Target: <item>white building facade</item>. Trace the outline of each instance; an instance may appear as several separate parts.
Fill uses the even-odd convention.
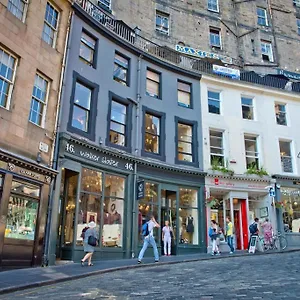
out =
[[[206,178],[207,226],[209,227],[211,220],[216,220],[221,228],[226,228],[226,216],[230,217],[234,224],[236,249],[247,249],[249,237],[248,227],[256,216],[262,222],[267,218],[272,222],[274,230],[285,230],[291,232],[292,239],[295,244],[300,231],[300,191],[297,185],[300,180],[299,173],[300,129],[300,98],[299,94],[273,88],[243,83],[237,80],[222,79],[211,76],[203,76],[200,83],[201,87],[204,171],[208,174]],[[271,185],[276,193],[276,197],[271,197],[269,191]],[[225,251],[229,251],[229,247],[224,247]]]

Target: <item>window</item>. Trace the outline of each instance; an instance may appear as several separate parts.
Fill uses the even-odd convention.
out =
[[[293,168],[291,150],[291,142],[287,141],[279,141],[280,153],[281,161],[282,171],[286,173],[293,173]]]
[[[220,29],[215,28],[211,28],[209,29],[210,33],[210,46],[213,47],[217,48],[221,48],[221,36],[220,32],[221,33]]]
[[[157,117],[148,113],[145,113],[145,142],[144,147],[145,151],[153,153],[160,154],[160,137],[161,133],[160,130],[161,125],[161,121],[160,117]]]
[[[210,161],[212,166],[224,166],[225,163],[224,158],[223,138],[223,132],[221,131],[210,130],[209,135],[210,133]]]
[[[98,4],[99,2],[99,4],[104,6],[106,8],[110,10],[111,8],[111,0],[99,0]]]
[[[198,228],[198,191],[196,190],[181,187],[179,193],[179,230],[181,237],[179,244],[184,244],[197,245],[199,244],[198,235],[199,237]]]
[[[88,132],[91,104],[92,90],[84,85],[78,82],[76,82],[75,90],[74,103],[72,121],[72,127],[73,127],[85,132]]]
[[[117,53],[115,53],[114,66],[114,70],[113,77],[115,81],[119,82],[124,85],[127,86],[129,85],[129,73],[128,75],[129,67],[129,59]]]
[[[29,121],[37,125],[42,126],[43,126],[44,119],[46,112],[46,107],[48,95],[48,81],[38,74],[36,74],[35,77],[35,81],[32,94],[30,113],[29,117]]]
[[[272,47],[272,46],[271,42],[265,41],[261,41],[261,47],[262,55],[262,59],[265,61],[274,62]]]
[[[0,107],[3,107],[7,109],[9,108],[10,101],[14,84],[16,70],[16,66],[17,60],[14,56],[0,47]]]
[[[284,104],[277,104],[279,103],[275,104],[275,106],[276,120],[277,124],[282,125],[287,125],[286,112],[286,105]]]
[[[244,138],[245,143],[246,161],[246,165],[247,169],[259,169],[259,157],[257,143],[257,137],[249,135],[245,135]]]
[[[241,96],[242,113],[243,119],[252,120],[254,119],[253,100],[252,98],[242,97]]]
[[[299,36],[300,34],[300,19],[297,19],[297,30]],[[300,5],[299,4],[299,6],[300,6]]]
[[[26,0],[9,0],[8,3],[7,9],[15,16],[20,20],[23,22],[25,21],[26,11],[27,13],[28,1]]]
[[[218,0],[208,0],[208,10],[214,11],[215,12],[219,12],[219,5]]]
[[[258,24],[264,26],[268,26],[267,14],[266,9],[262,8],[257,8],[257,14],[258,20]]]
[[[147,95],[156,98],[160,98],[160,73],[147,69],[146,87],[146,91]]]
[[[166,14],[158,11],[156,11],[156,31],[161,32],[159,33],[169,34],[169,15]]]
[[[209,113],[220,114],[220,93],[218,92],[208,91],[208,107]]]
[[[177,127],[178,133],[178,160],[180,161],[193,162],[193,126],[184,124],[182,123],[178,123],[178,129]]]
[[[183,81],[178,80],[178,105],[186,107],[191,107],[191,84],[182,82]]]
[[[118,102],[112,100],[111,105],[111,110],[110,131],[110,135],[109,133],[110,143],[112,143],[121,146],[126,146],[126,136],[127,110],[127,106]]]
[[[80,59],[90,66],[93,66],[94,64],[96,45],[96,40],[84,32],[82,32],[81,37],[80,52],[79,57],[80,55]]]
[[[57,33],[58,27],[58,23],[59,13],[48,1],[46,8],[44,24],[43,32],[42,37],[43,40],[52,47],[54,47],[55,46]]]

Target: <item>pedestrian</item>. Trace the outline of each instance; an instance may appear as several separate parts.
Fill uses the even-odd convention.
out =
[[[233,254],[234,250],[233,241],[233,225],[229,217],[227,217],[226,220],[226,232],[227,242],[230,249],[230,254]]]
[[[220,253],[219,248],[217,244],[218,232],[218,226],[215,220],[212,220],[211,223],[211,227],[209,229],[209,237],[211,238],[212,248],[212,255],[220,255]]]
[[[253,220],[255,221],[249,226],[250,236],[248,246],[248,250],[250,249],[250,245],[251,237],[259,234],[258,224],[259,220],[257,217]]]
[[[81,265],[84,266],[85,261],[88,260],[88,266],[93,266],[92,261],[91,261],[95,248],[95,247],[97,244],[97,233],[95,227],[97,226],[93,220],[92,222],[88,223],[88,228],[85,232],[84,234],[84,238],[83,242],[85,255],[81,261]]]
[[[172,233],[172,229],[169,225],[169,221],[167,219],[165,222],[165,225],[162,230],[162,239],[164,243],[164,255],[166,256],[170,256],[171,254],[171,249]]]
[[[149,245],[151,245],[153,248],[155,260],[155,262],[159,262],[159,256],[158,252],[157,247],[153,233],[153,229],[155,228],[159,228],[160,226],[156,221],[153,214],[149,214],[149,216],[148,221],[141,227],[144,229],[142,235],[143,233],[144,239],[143,246],[139,254],[138,258],[138,262],[139,264],[141,263],[145,252]]]
[[[273,230],[272,225],[268,218],[266,218],[264,223],[262,225],[263,230],[264,234],[264,239],[265,245],[270,246],[272,242],[272,234]]]

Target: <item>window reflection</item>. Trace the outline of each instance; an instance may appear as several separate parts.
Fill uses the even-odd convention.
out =
[[[39,197],[40,189],[38,186],[35,186],[27,183],[16,181],[14,181],[13,180],[11,189],[13,193],[20,193],[25,194],[30,196]]]

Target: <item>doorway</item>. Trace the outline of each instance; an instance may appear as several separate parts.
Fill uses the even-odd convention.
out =
[[[233,199],[233,207],[234,211],[233,212],[236,241],[236,247],[238,250],[242,250],[247,249],[248,245],[248,232],[247,211],[247,206],[246,199]]]

